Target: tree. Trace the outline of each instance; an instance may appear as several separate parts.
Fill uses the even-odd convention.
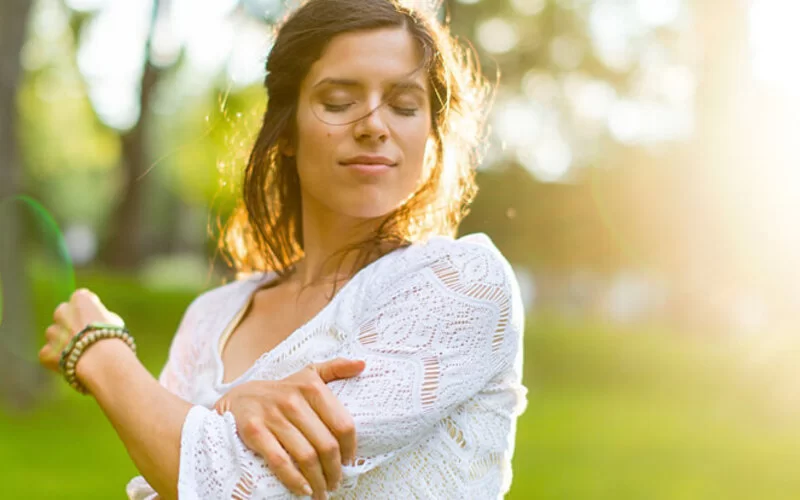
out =
[[[153,8],[149,32],[146,44],[144,67],[141,80],[139,101],[141,113],[140,118],[135,125],[121,136],[122,144],[122,154],[123,184],[120,202],[115,208],[111,216],[110,225],[113,235],[107,242],[103,252],[103,258],[112,267],[124,269],[133,269],[139,267],[143,258],[143,241],[144,227],[142,221],[145,196],[145,186],[141,179],[148,166],[149,151],[146,142],[146,133],[150,120],[149,109],[154,90],[164,69],[155,66],[149,56],[159,11],[160,0],[153,0]]]
[[[19,264],[23,261],[21,214],[16,204],[9,202],[12,197],[22,192],[22,167],[18,152],[16,92],[22,73],[20,54],[25,40],[27,20],[31,5],[30,0],[4,0],[0,5],[0,225],[3,229],[0,239],[0,278],[2,282],[2,317],[0,326],[0,396],[11,406],[18,409],[26,408],[32,404],[42,385],[42,370],[19,355],[29,350],[32,326],[34,322],[31,316],[31,298],[24,267]]]

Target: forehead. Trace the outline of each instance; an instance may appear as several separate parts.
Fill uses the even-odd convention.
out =
[[[404,80],[413,80],[426,89],[427,73],[423,70],[418,71],[422,62],[422,52],[418,44],[407,30],[401,27],[344,33],[333,38],[329,43],[320,58],[312,66],[304,81],[303,88],[310,88],[325,79],[337,79],[354,80],[365,86],[377,85],[389,82]]]

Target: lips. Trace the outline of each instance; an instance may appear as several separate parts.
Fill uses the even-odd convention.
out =
[[[394,167],[397,163],[387,157],[374,155],[361,155],[352,157],[340,162],[343,165],[348,166],[352,165],[375,166],[383,166]]]

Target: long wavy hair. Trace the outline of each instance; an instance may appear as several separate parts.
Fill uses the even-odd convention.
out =
[[[384,217],[377,230],[369,238],[341,250],[342,259],[353,250],[357,252],[350,276],[374,259],[392,249],[424,240],[432,235],[454,235],[476,193],[475,169],[481,158],[486,137],[486,117],[494,89],[481,74],[474,51],[461,45],[435,17],[432,9],[417,9],[394,0],[309,0],[288,16],[278,28],[275,42],[267,60],[265,85],[268,98],[267,108],[244,173],[242,200],[224,229],[219,245],[237,273],[274,271],[282,278],[291,273],[296,262],[303,257],[303,240],[301,190],[294,157],[282,154],[283,145],[293,143],[296,132],[295,120],[301,83],[330,41],[339,34],[383,28],[405,28],[419,45],[432,94],[431,105],[432,133],[425,156],[425,176],[412,196]]]

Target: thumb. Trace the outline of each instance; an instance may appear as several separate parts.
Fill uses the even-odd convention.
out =
[[[365,362],[360,360],[351,360],[343,358],[337,358],[321,363],[314,364],[313,366],[320,378],[326,383],[340,379],[353,377],[361,373],[365,367]]]

